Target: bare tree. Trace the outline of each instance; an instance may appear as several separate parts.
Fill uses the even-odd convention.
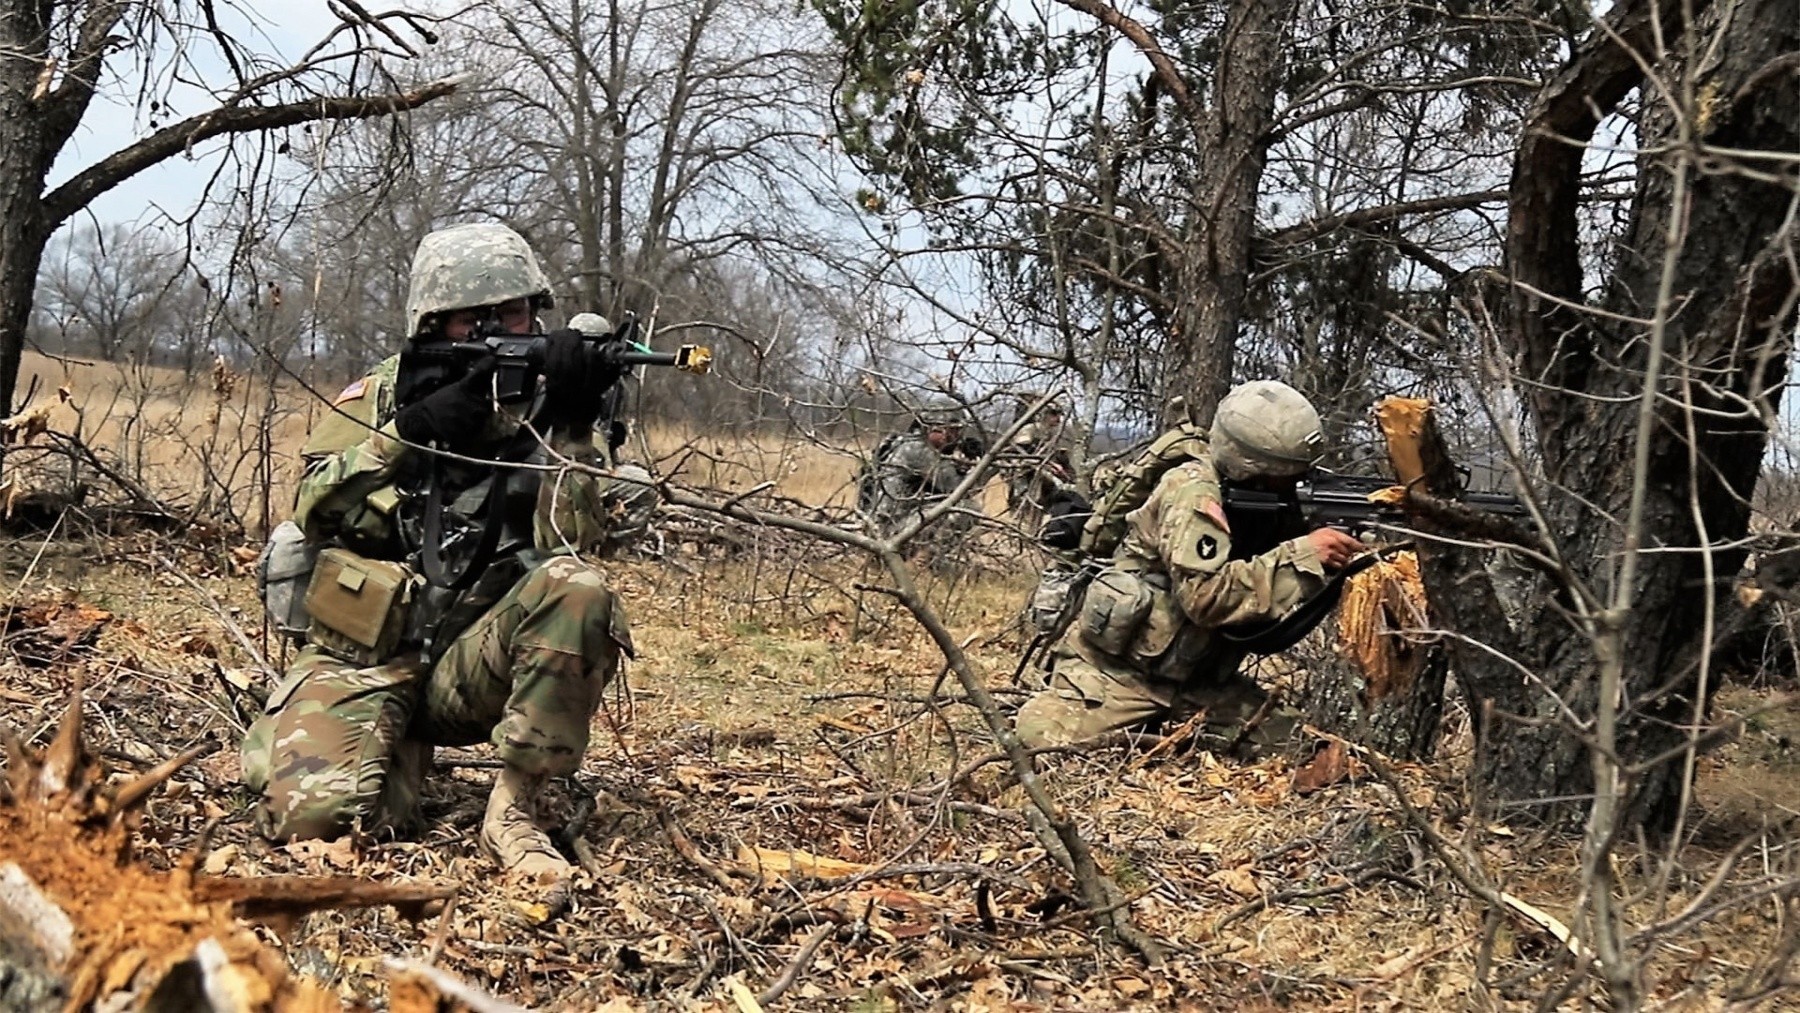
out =
[[[415,50],[401,31],[428,41],[433,37],[425,19],[401,10],[371,17],[352,4],[327,39],[292,63],[251,47],[225,26],[251,18],[247,11],[209,0],[195,4],[114,0],[32,3],[9,0],[0,5],[0,122],[5,123],[0,152],[0,406],[11,406],[43,253],[53,231],[99,196],[146,169],[212,139],[261,134],[304,123],[391,115],[451,93],[454,82],[438,81],[412,88],[351,88],[356,69],[382,57],[410,57]],[[48,185],[50,171],[110,78],[119,75],[150,121],[149,131],[55,185]],[[193,101],[202,96],[203,111],[178,118],[170,107]]]
[[[38,299],[60,334],[64,350],[93,354],[107,360],[152,358],[156,346],[173,334],[173,309],[189,279],[182,275],[186,257],[173,240],[159,232],[116,224],[103,229],[96,226],[80,227],[52,244],[42,271]]]

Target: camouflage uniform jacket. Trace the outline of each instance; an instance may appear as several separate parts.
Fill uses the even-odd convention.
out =
[[[1160,478],[1146,502],[1127,516],[1127,531],[1109,566],[1089,585],[1080,615],[1056,647],[1056,655],[1078,657],[1117,679],[1163,687],[1172,692],[1183,684],[1235,671],[1246,652],[1215,635],[1221,627],[1279,619],[1324,587],[1327,578],[1320,559],[1301,529],[1263,532],[1236,542],[1224,508],[1220,480],[1209,458],[1195,458],[1174,467]]]
[[[910,432],[891,438],[880,451],[862,491],[864,506],[885,532],[894,530],[953,491],[964,475],[952,457],[932,446],[922,433]]]
[[[295,520],[314,544],[337,544],[370,558],[410,562],[422,540],[402,487],[417,483],[427,456],[405,446],[394,427],[399,356],[393,356],[347,387],[334,401],[331,413],[314,427],[302,452],[304,469],[297,489]],[[513,471],[512,485],[522,486],[523,504],[511,488],[501,500],[507,531],[494,562],[469,591],[453,596],[431,591],[426,610],[450,615],[436,627],[434,639],[447,642],[544,556],[598,550],[646,524],[656,496],[641,469],[620,469],[618,475],[633,474],[633,479],[604,478],[575,470],[541,476],[535,471]],[[494,468],[450,463],[441,470],[451,523],[468,523],[485,501],[489,482],[505,480]],[[556,438],[551,442],[559,455],[596,467],[604,461],[590,439]],[[518,429],[519,420],[499,411],[476,455],[502,447]]]
[[[334,399],[331,410],[312,430],[302,451],[304,469],[297,489],[295,519],[312,543],[339,543],[371,557],[398,558],[404,551],[399,542],[396,513],[401,498],[398,489],[400,467],[408,451],[394,428],[398,355],[379,363],[370,374],[352,383]]]

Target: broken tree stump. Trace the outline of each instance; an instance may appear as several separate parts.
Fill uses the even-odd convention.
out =
[[[1305,664],[1310,676],[1306,693],[1306,718],[1314,726],[1398,759],[1425,760],[1433,753],[1441,719],[1448,666],[1445,650],[1431,635],[1433,625],[1417,551],[1397,552],[1347,581],[1330,644],[1315,644]],[[1388,397],[1375,408],[1375,418],[1385,437],[1397,487],[1373,494],[1371,498],[1410,510],[1426,495],[1453,496],[1458,475],[1432,420],[1429,401]]]
[[[327,1013],[345,1008],[333,994],[310,980],[290,974],[280,953],[265,946],[240,917],[251,913],[284,918],[326,908],[391,904],[415,913],[450,896],[453,887],[428,884],[376,884],[359,880],[274,877],[259,879],[196,878],[191,866],[158,871],[135,859],[130,834],[145,799],[199,751],[160,765],[114,791],[104,787],[105,772],[83,745],[79,686],[53,743],[39,754],[4,727],[7,767],[0,785],[0,1010],[140,1010],[152,1013]],[[396,1013],[454,1010],[511,1010],[517,1007],[489,1001],[429,967],[397,965],[388,1008]]]

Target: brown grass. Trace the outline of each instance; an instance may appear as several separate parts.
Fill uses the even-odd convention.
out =
[[[117,756],[163,755],[211,735],[227,743],[151,812],[150,848],[178,855],[212,818],[225,820],[212,845],[221,865],[240,875],[323,870],[389,880],[450,879],[470,886],[445,925],[441,963],[518,1001],[565,1010],[735,1009],[721,978],[735,974],[755,993],[779,976],[819,918],[843,915],[854,928],[828,940],[781,1006],[807,1010],[1531,1009],[1560,973],[1539,968],[1561,945],[1519,918],[1492,917],[1453,880],[1398,811],[1393,789],[1362,772],[1313,795],[1296,794],[1285,760],[1238,766],[1199,752],[1150,760],[1117,747],[1045,761],[1051,787],[1131,899],[1133,919],[1179,949],[1168,965],[1150,970],[1095,940],[1092,926],[1056,899],[1069,888],[1017,816],[1022,797],[995,765],[944,791],[944,774],[993,749],[925,635],[871,585],[882,583],[858,558],[818,545],[752,538],[731,555],[703,542],[670,546],[671,560],[618,562],[606,567],[630,614],[640,655],[597,723],[582,775],[612,799],[585,834],[598,859],[581,881],[576,908],[555,924],[533,924],[529,899],[503,888],[472,842],[489,773],[477,766],[440,769],[426,799],[434,828],[420,841],[363,841],[335,848],[270,846],[251,833],[233,752],[252,704],[232,687],[248,664],[228,627],[257,636],[260,613],[246,577],[228,556],[162,545],[199,591],[132,546],[0,543],[4,594],[65,593],[118,613],[96,648],[36,668],[0,639],[0,719],[40,732],[77,667],[93,688],[97,742]],[[1728,696],[1725,707],[1762,710],[1743,740],[1706,760],[1696,813],[1703,832],[1682,852],[1674,905],[1696,896],[1728,845],[1749,836],[1780,871],[1791,839],[1794,707],[1786,696]],[[1466,751],[1434,767],[1401,767],[1399,789],[1505,889],[1566,921],[1578,891],[1574,845],[1469,815],[1457,801]],[[661,428],[646,436],[651,453],[682,480],[735,493],[772,480],[781,494],[808,503],[845,503],[856,456],[790,436],[726,439]],[[1010,703],[1023,695],[1009,682],[1024,636],[1015,621],[1039,562],[995,536],[971,571],[921,578],[989,686]],[[1795,913],[1768,903],[1734,905],[1686,932],[1652,962],[1648,986],[1674,1009],[1716,1009],[1790,928]],[[424,950],[438,929],[365,913],[312,916],[288,943],[292,962],[333,979],[343,995],[380,999],[379,955]],[[675,848],[672,824],[726,874],[743,848],[791,848],[845,862],[956,867],[956,874],[908,873],[855,886],[809,881],[725,890]],[[1621,873],[1634,888],[1651,883],[1656,865],[1628,848]],[[491,757],[478,749],[443,751],[448,764]],[[1628,911],[1638,925],[1660,917],[1645,901]],[[1747,884],[1764,870],[1743,866],[1729,880]],[[980,891],[970,868],[993,874]]]
[[[202,493],[228,503],[235,516],[258,524],[265,494],[277,522],[291,505],[305,435],[327,409],[331,391],[317,391],[284,376],[274,382],[221,369],[190,379],[177,369],[49,357],[27,352],[21,376],[41,378],[37,402],[57,400],[57,387],[67,386],[72,396],[52,409],[51,428],[76,435],[110,465],[170,504],[192,505]],[[624,451],[626,458],[651,463],[653,472],[683,484],[735,494],[770,482],[772,495],[799,504],[847,509],[854,503],[856,475],[872,445],[836,446],[794,431],[723,435],[672,425],[651,425],[634,434]],[[64,458],[24,454],[21,462],[33,487],[66,483],[71,473]],[[1004,512],[1004,484],[991,481],[980,494],[983,509],[996,518]],[[267,475],[256,466],[264,461],[263,429],[267,427]]]
[[[229,506],[240,519],[256,520],[266,498],[272,514],[285,514],[298,472],[298,448],[324,408],[322,400],[290,380],[274,384],[222,368],[191,380],[175,369],[72,359],[53,359],[27,352],[21,378],[41,377],[36,402],[58,399],[58,387],[66,387],[71,395],[51,410],[51,429],[75,436],[112,468],[171,506]],[[66,457],[25,451],[14,461],[35,487],[58,487],[74,480],[101,485],[100,498],[116,497],[106,478],[93,475],[91,468],[71,467]]]

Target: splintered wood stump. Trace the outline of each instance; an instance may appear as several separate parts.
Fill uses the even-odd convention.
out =
[[[1447,665],[1445,650],[1428,636],[1433,625],[1416,551],[1395,553],[1347,582],[1330,646],[1317,645],[1306,665],[1310,674],[1306,697],[1306,717],[1316,727],[1400,759],[1421,760],[1431,757],[1442,712]],[[1405,510],[1423,492],[1446,496],[1454,493],[1457,474],[1434,422],[1428,400],[1396,397],[1382,400],[1373,415],[1387,440],[1389,459],[1399,486],[1374,495]]]
[[[1374,417],[1386,440],[1390,464],[1400,485],[1410,490],[1428,492],[1436,496],[1453,496],[1458,490],[1459,481],[1455,466],[1433,417],[1429,400],[1415,398],[1391,397],[1382,400],[1374,410]]]
[[[0,1010],[138,1010],[162,1013],[324,1013],[344,1009],[336,997],[315,983],[289,974],[281,954],[268,948],[239,918],[248,910],[285,918],[322,908],[392,904],[414,909],[449,896],[452,888],[423,884],[382,885],[359,881],[282,877],[236,880],[195,878],[192,866],[160,871],[134,859],[130,829],[145,798],[196,754],[174,758],[113,792],[103,788],[104,772],[82,745],[79,688],[53,743],[40,755],[3,727],[8,763],[0,790]],[[408,964],[395,971],[403,983],[389,998],[393,1013],[514,1008],[470,999],[440,973]]]
[[[1429,628],[1427,603],[1415,552],[1399,552],[1348,580],[1335,620],[1335,630],[1328,643],[1313,645],[1313,656],[1304,662],[1309,673],[1305,717],[1314,726],[1399,759],[1427,759],[1432,751],[1441,714],[1446,667],[1441,649],[1423,639]]]

